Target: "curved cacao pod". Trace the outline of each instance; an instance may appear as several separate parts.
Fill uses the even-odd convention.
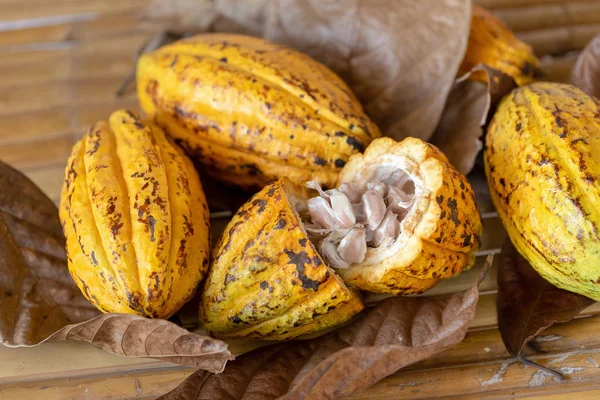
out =
[[[572,85],[539,82],[517,89],[502,101],[488,128],[484,158],[491,197],[513,244],[541,276],[557,287],[584,295],[600,301],[600,214],[598,207],[600,200],[600,102]]]
[[[458,77],[468,73],[472,68],[481,63],[503,72],[512,77],[519,86],[525,85],[534,81],[541,73],[538,60],[530,46],[516,38],[512,32],[498,19],[485,9],[474,5],[472,9],[471,27],[467,49],[463,60],[459,68]],[[486,72],[482,71],[476,71],[470,76],[471,80],[487,82]]]
[[[141,121],[130,112],[122,110],[113,113],[108,122],[97,122],[74,147],[66,168],[66,178],[63,186],[60,205],[60,216],[67,242],[68,262],[71,275],[88,300],[104,312],[134,313],[150,317],[168,318],[193,296],[208,267],[209,242],[209,213],[199,178],[191,162],[176,145],[171,142],[160,128]]]
[[[204,34],[171,44],[141,57],[137,67],[138,95],[142,109],[160,125],[191,155],[205,166],[208,172],[218,179],[242,187],[260,187],[280,177],[286,177],[296,183],[302,183],[314,178],[331,187],[350,155],[363,151],[372,139],[380,136],[379,130],[365,115],[359,102],[344,82],[328,68],[307,56],[287,48],[257,38],[228,34]]]

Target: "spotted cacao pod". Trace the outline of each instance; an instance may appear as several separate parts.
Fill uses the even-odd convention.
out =
[[[306,197],[306,191],[283,178],[267,186],[240,208],[226,228],[214,251],[214,259],[203,290],[201,317],[205,330],[219,337],[244,337],[274,340],[288,339],[329,327],[344,322],[362,309],[363,305],[358,295],[347,288],[340,278],[325,263],[308,238],[294,206],[298,200]]]
[[[471,28],[466,53],[458,71],[459,76],[469,72],[472,68],[481,63],[503,72],[512,77],[519,86],[533,82],[535,78],[541,74],[539,67],[539,61],[530,46],[516,38],[512,32],[498,19],[485,9],[474,5],[472,11]],[[482,71],[475,71],[469,78],[476,81],[487,81],[486,73]]]
[[[541,82],[516,89],[502,101],[488,128],[484,158],[491,197],[512,242],[540,275],[557,287],[581,294],[600,301],[600,231],[600,180],[600,101],[571,85]]]
[[[326,185],[333,186],[338,173],[351,155],[363,151],[372,139],[380,136],[378,129],[364,113],[360,104],[345,83],[326,67],[307,56],[287,48],[257,38],[228,34],[203,34],[165,46],[140,58],[137,67],[138,95],[142,109],[160,125],[216,178],[241,187],[262,187],[269,182],[285,176],[295,183],[302,183],[314,178]]]
[[[352,157],[339,176],[337,185],[352,184],[362,193],[361,200],[363,204],[374,191],[384,195],[386,214],[375,230],[371,228],[372,221],[367,221],[366,237],[367,241],[371,229],[373,237],[366,249],[364,257],[348,267],[336,270],[346,283],[363,290],[381,293],[408,294],[422,293],[432,287],[442,279],[455,275],[473,264],[480,241],[482,225],[473,190],[466,178],[451,165],[443,153],[434,146],[415,138],[408,138],[398,143],[388,137],[374,140],[364,153]],[[372,207],[364,207],[365,217],[373,217]],[[382,238],[377,236],[381,229],[388,229],[388,234]],[[383,192],[380,183],[387,185]],[[393,224],[386,224],[391,220]]]
[[[60,205],[60,216],[67,242],[68,264],[71,275],[88,300],[104,312],[133,313],[151,317],[168,318],[193,296],[208,267],[209,241],[209,216],[206,202],[199,178],[191,162],[176,145],[170,141],[159,127],[143,122],[130,112],[122,110],[113,113],[107,122],[97,122],[74,147],[66,168],[66,178],[63,186]]]
[[[442,279],[456,274],[471,264],[480,241],[481,223],[473,192],[464,176],[457,172],[438,149],[418,139],[410,138],[398,143],[388,138],[373,140],[364,155],[354,155],[339,175],[337,188],[324,191],[315,180],[307,184],[320,194],[312,198],[306,188],[296,187],[284,178],[266,187],[241,208],[227,227],[214,253],[214,260],[205,285],[201,312],[206,330],[216,335],[276,339],[287,339],[343,322],[362,308],[361,301],[343,282],[356,289],[395,294],[412,294],[424,292]]]

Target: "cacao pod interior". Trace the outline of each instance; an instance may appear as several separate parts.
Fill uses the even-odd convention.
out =
[[[405,238],[402,234],[404,218],[413,218],[413,205],[421,193],[420,185],[416,184],[408,170],[412,170],[410,164],[401,169],[398,164],[383,164],[371,169],[366,174],[368,178],[364,181],[354,181],[343,183],[337,188],[323,191],[318,183],[314,181],[309,182],[308,186],[316,190],[320,194],[296,205],[310,238],[329,265],[338,268],[347,268],[352,264],[358,264],[366,260],[377,262],[401,247]]]
[[[319,196],[296,203],[296,207],[308,236],[325,260],[350,284],[360,289],[376,292],[403,294],[417,294],[429,289],[441,279],[451,277],[472,264],[475,250],[479,247],[481,222],[471,187],[465,177],[453,168],[438,149],[417,139],[410,138],[398,143],[388,138],[374,140],[364,155],[354,155],[339,176],[336,189],[324,191],[313,181],[308,186],[318,191]]]

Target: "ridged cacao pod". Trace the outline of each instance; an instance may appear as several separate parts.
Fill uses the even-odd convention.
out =
[[[329,327],[343,322],[364,308],[360,298],[346,286],[326,264],[309,240],[295,209],[297,199],[306,197],[306,191],[292,185],[288,179],[284,178],[267,186],[240,208],[226,228],[214,251],[214,258],[203,292],[201,315],[205,330],[219,337],[244,337],[275,340],[288,339]]]
[[[491,197],[511,240],[517,249],[531,264],[540,275],[557,287],[581,294],[600,301],[600,214],[598,207],[600,203],[600,102],[572,85],[540,82],[515,90],[501,102],[489,126],[486,139],[485,166]]]
[[[287,339],[344,322],[363,307],[361,301],[343,282],[356,289],[387,293],[413,294],[423,292],[444,278],[454,275],[470,265],[479,242],[481,222],[472,191],[466,179],[452,167],[440,150],[418,139],[410,138],[400,143],[388,138],[373,140],[364,155],[354,155],[340,173],[337,188],[324,192],[314,180],[307,185],[318,190],[319,196],[313,198],[307,190],[283,179],[267,186],[239,210],[227,227],[214,252],[214,259],[203,292],[201,315],[206,330],[217,336],[248,337],[268,339]]]
[[[199,178],[191,162],[176,145],[170,141],[159,127],[143,122],[130,112],[122,110],[113,113],[108,122],[97,122],[74,147],[66,168],[66,177],[62,192],[59,212],[67,242],[69,269],[73,278],[88,300],[104,312],[133,313],[151,317],[168,318],[192,297],[208,268],[209,240],[209,213]]]
[[[466,52],[458,73],[459,77],[468,72],[479,63],[483,64],[503,72],[512,77],[519,86],[533,82],[536,77],[541,74],[539,67],[539,61],[530,46],[516,38],[512,32],[498,19],[485,9],[473,5],[472,12],[471,28]],[[476,71],[470,76],[471,80],[486,82],[487,78],[485,71]]]
[[[137,67],[138,95],[142,109],[160,125],[191,155],[205,166],[208,172],[218,179],[242,187],[260,187],[280,177],[286,177],[297,184],[316,178],[325,185],[333,186],[338,173],[351,155],[363,151],[372,139],[380,136],[378,129],[364,113],[360,104],[345,83],[326,67],[307,56],[287,48],[257,38],[228,34],[203,34],[165,46],[140,58]]]

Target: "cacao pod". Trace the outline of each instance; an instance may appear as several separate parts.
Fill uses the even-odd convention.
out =
[[[138,60],[137,75],[138,95],[142,109],[160,125],[191,155],[205,166],[209,173],[220,180],[243,187],[262,187],[269,182],[285,176],[295,183],[303,183],[314,178],[331,187],[350,155],[363,151],[372,139],[380,136],[379,130],[364,113],[360,104],[345,83],[328,68],[307,56],[287,48],[256,38],[230,34],[204,34],[171,44],[144,55]]]
[[[471,26],[467,49],[457,75],[461,76],[465,74],[478,64],[483,64],[503,72],[512,77],[519,86],[533,82],[535,78],[541,74],[539,67],[539,61],[530,46],[516,38],[512,32],[498,19],[485,9],[474,5],[472,9],[472,15]],[[482,71],[476,71],[470,76],[471,80],[487,82],[486,72]]]
[[[479,248],[482,225],[473,190],[466,178],[451,165],[443,153],[434,146],[415,138],[408,138],[398,143],[388,137],[374,140],[364,154],[354,155],[338,176],[338,188],[345,183],[354,183],[362,193],[371,187],[377,190],[370,182],[382,182],[388,185],[386,196],[386,213],[397,203],[406,209],[397,213],[399,225],[388,246],[368,248],[362,261],[348,267],[336,270],[346,283],[361,289],[373,292],[401,294],[405,295],[421,293],[434,286],[439,280],[453,276],[472,265],[475,259],[475,251]],[[404,196],[404,205],[393,198],[389,186],[403,190],[409,196]]]
[[[191,162],[176,145],[171,142],[160,128],[150,123],[143,122],[130,112],[122,110],[112,113],[108,122],[97,122],[74,147],[66,168],[66,177],[62,191],[59,212],[67,242],[68,264],[71,275],[88,300],[104,312],[133,313],[151,317],[168,318],[193,296],[208,267],[209,241],[209,213],[199,178]]]
[[[309,240],[295,209],[295,202],[306,197],[305,190],[294,186],[286,177],[265,187],[237,211],[214,249],[214,258],[203,290],[201,316],[205,331],[219,337],[243,337],[274,340],[290,339],[344,322],[364,308],[360,298],[346,286],[324,262]]]
[[[557,287],[584,295],[600,301],[600,213],[598,209],[600,198],[600,102],[572,85],[539,82],[515,90],[501,102],[488,128],[484,154],[485,168],[492,200],[513,244],[540,275]]]
[[[320,194],[311,198],[307,190],[283,179],[267,186],[236,213],[215,249],[213,262],[203,292],[201,316],[206,330],[215,335],[275,339],[287,339],[344,322],[363,307],[361,301],[342,281],[357,289],[386,293],[405,294],[421,293],[436,284],[439,280],[456,274],[471,264],[480,241],[481,223],[473,192],[465,177],[455,170],[437,148],[418,139],[410,138],[398,143],[389,137],[373,140],[364,155],[353,155],[339,175],[337,188],[324,191],[316,181],[307,184]]]

